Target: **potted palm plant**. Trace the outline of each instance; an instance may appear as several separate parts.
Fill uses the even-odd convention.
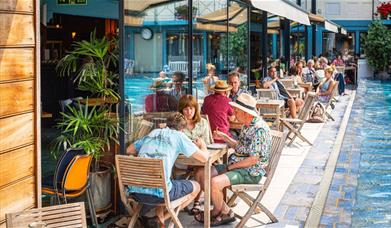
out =
[[[260,73],[260,69],[253,69],[251,70],[255,78],[255,82],[256,88],[261,88],[261,84],[259,79],[260,79],[261,74]]]
[[[110,146],[113,142],[118,144],[118,123],[117,119],[110,116],[111,106],[113,102],[105,102],[111,100],[117,101],[119,97],[117,90],[118,72],[112,69],[117,69],[118,61],[118,47],[116,39],[108,40],[105,38],[100,39],[96,38],[95,32],[92,32],[89,41],[74,42],[72,50],[60,60],[56,68],[60,76],[74,76],[74,83],[78,90],[85,91],[92,95],[104,101],[97,106],[89,107],[87,98],[85,104],[75,103],[67,107],[57,125],[62,130],[60,135],[53,141],[53,154],[55,155],[60,151],[71,148],[83,148],[87,154],[92,154],[94,159],[91,172],[91,186],[97,211],[108,207],[111,202],[111,166],[101,164],[100,159],[106,151],[110,151]]]

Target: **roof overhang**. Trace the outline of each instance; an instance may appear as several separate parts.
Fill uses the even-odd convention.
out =
[[[272,14],[287,18],[287,19],[306,25],[310,25],[310,21],[308,16],[308,12],[307,12],[299,7],[295,6],[291,3],[287,1],[283,0],[251,0],[251,2],[254,7],[259,9],[265,11],[272,13]]]
[[[325,30],[336,33],[338,33],[338,25],[337,25],[334,23],[328,20],[325,20],[324,25]]]
[[[341,27],[340,28],[340,33],[343,35],[347,35],[347,30],[345,28]]]

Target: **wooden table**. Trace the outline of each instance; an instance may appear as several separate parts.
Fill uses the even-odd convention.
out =
[[[210,226],[210,222],[211,214],[210,216],[211,200],[210,186],[211,180],[211,168],[213,163],[219,159],[222,158],[225,163],[227,163],[227,155],[228,147],[226,146],[222,149],[208,149],[209,154],[209,158],[207,162],[206,163],[202,163],[193,158],[188,158],[183,155],[178,156],[176,162],[180,164],[191,166],[197,166],[204,167],[204,187],[205,185],[204,194],[204,227],[209,228]]]
[[[299,98],[302,98],[302,94],[303,90],[302,92],[301,88],[288,88],[287,90],[289,93],[290,94],[293,96],[295,96]]]
[[[87,99],[83,99],[79,100],[81,104],[83,104],[89,106],[97,106],[105,104],[114,104],[118,103],[118,100],[112,99],[95,98],[89,98]],[[88,103],[87,105],[87,101],[88,99]]]
[[[280,122],[279,119],[283,116],[284,112],[282,110],[284,107],[284,100],[280,100],[264,99],[258,99],[257,102],[257,109],[266,108],[274,110],[273,113],[262,113],[260,114],[266,118],[273,118],[277,119],[275,121],[277,125],[277,129],[279,129]]]

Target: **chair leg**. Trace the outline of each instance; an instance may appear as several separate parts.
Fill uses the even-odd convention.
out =
[[[137,221],[137,219],[139,215],[142,208],[142,204],[138,204],[135,208],[134,213],[135,214],[131,215],[131,219],[129,223],[128,228],[134,228]]]
[[[331,121],[335,121],[335,120],[331,115],[331,114],[326,111],[325,114],[327,118],[333,120]]]
[[[88,187],[86,191],[87,195],[87,199],[89,207],[90,214],[92,222],[92,224],[96,227],[98,227],[98,223],[96,213],[95,207],[93,201],[92,192],[91,194],[91,189]]]
[[[173,209],[169,208],[167,208],[168,211],[171,217],[171,221],[169,227],[169,228],[173,227],[174,224],[177,226],[177,228],[183,228],[183,227],[179,220],[177,216],[177,214]],[[172,222],[174,223],[173,225]]]
[[[254,205],[255,199],[248,194],[244,192],[240,192],[242,193],[239,193],[240,198],[250,207],[251,207],[253,203]],[[255,207],[254,214],[257,214],[261,212],[262,211],[260,207],[257,207],[256,209]]]
[[[234,205],[236,198],[237,200],[238,194],[234,192],[233,196],[227,201],[227,205],[230,207],[232,207]]]
[[[279,222],[278,221],[278,219],[273,215],[271,211],[264,206],[264,205],[259,202],[258,201],[258,205],[262,210],[269,218],[272,222],[273,223]]]

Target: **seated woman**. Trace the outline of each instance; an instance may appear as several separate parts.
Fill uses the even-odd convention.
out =
[[[214,92],[211,88],[219,78],[219,77],[215,75],[216,67],[212,64],[208,63],[210,64],[206,64],[206,68],[208,72],[207,76],[203,79],[205,96],[206,96],[213,93]]]
[[[329,100],[333,92],[333,89],[334,81],[332,76],[334,71],[333,67],[326,67],[324,70],[325,79],[321,82],[317,89],[317,93],[318,99],[321,103],[325,103],[329,102]]]
[[[184,133],[193,141],[195,141],[200,138],[204,141],[207,145],[212,143],[212,138],[209,123],[205,118],[201,118],[199,106],[195,97],[191,95],[185,95],[180,98],[178,107],[178,111],[184,115],[186,119],[187,125],[188,126],[184,129]]]

